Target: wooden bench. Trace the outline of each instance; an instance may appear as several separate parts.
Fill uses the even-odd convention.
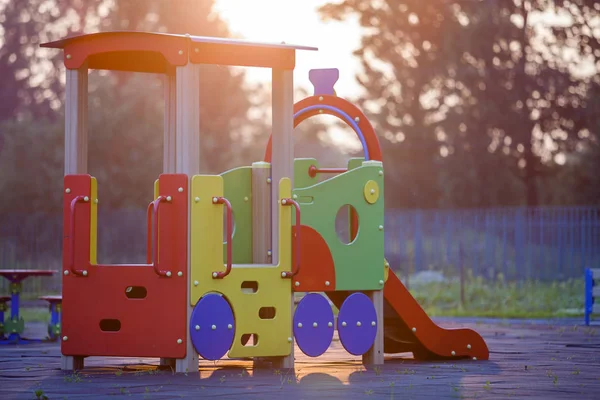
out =
[[[4,315],[5,311],[7,311],[7,303],[11,300],[11,296],[0,296],[0,339],[4,339],[4,320],[5,322]]]
[[[585,324],[588,325],[590,324],[591,315],[596,313],[600,313],[600,303],[595,305],[595,298],[600,298],[600,284],[595,286],[595,280],[600,281],[600,269],[585,268],[585,307],[584,312]]]
[[[61,325],[62,303],[62,296],[58,295],[52,295],[50,296],[42,296],[38,299],[46,301],[49,303],[49,309],[51,314],[51,318],[48,327],[48,334],[50,340],[55,340],[59,338],[61,334]]]

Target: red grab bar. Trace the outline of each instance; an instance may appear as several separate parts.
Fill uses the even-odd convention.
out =
[[[167,197],[160,196],[148,205],[147,214],[148,226],[147,247],[147,264],[153,267],[155,272],[161,276],[170,276],[170,272],[159,269],[158,248],[158,219],[160,204],[167,201]],[[81,276],[87,276],[87,270],[74,270],[75,256],[75,230],[76,226],[75,222],[76,208],[76,204],[80,202],[89,202],[89,197],[78,195],[70,202],[70,235],[71,259],[69,269],[73,274]],[[154,235],[154,251],[153,258],[151,253],[152,245],[152,232]],[[155,222],[152,225],[152,216]],[[91,265],[88,259],[87,266]]]
[[[319,173],[326,173],[335,174],[347,172],[347,168],[318,168],[314,165],[311,165],[308,170],[308,173],[310,177],[314,178]]]
[[[301,228],[300,207],[298,203],[294,200],[289,198],[285,198],[280,201],[283,206],[294,206],[296,214],[296,219],[295,223],[296,231],[296,241],[295,264],[292,272],[282,272],[282,278],[286,278],[290,279],[299,273],[300,269],[300,265],[301,257],[300,259],[301,251],[300,247],[301,241],[301,234],[300,236]]]
[[[232,207],[230,202],[226,198],[222,197],[213,197],[213,204],[224,204],[227,210],[226,212],[227,228],[227,246],[226,250],[227,256],[227,265],[225,271],[217,271],[213,272],[212,277],[215,279],[221,279],[225,277],[230,274],[232,267],[232,244],[233,230],[232,211]]]
[[[151,204],[153,205],[154,229],[153,228],[154,236],[154,248],[153,267],[155,272],[160,276],[170,276],[170,272],[159,269],[158,240],[158,216],[160,204],[167,201],[167,198],[163,196],[158,196]]]
[[[76,228],[75,220],[75,216],[76,204],[79,202],[85,202],[89,201],[89,197],[80,195],[73,198],[70,204],[70,235],[71,257],[69,269],[73,274],[81,276],[86,276],[87,272],[83,270],[78,270],[74,269],[75,259],[75,226]]]

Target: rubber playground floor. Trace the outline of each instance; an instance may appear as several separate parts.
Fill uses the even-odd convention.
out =
[[[410,359],[410,354],[387,356],[385,366],[365,369],[358,358],[347,354],[337,340],[321,358],[311,359],[296,350],[296,366],[294,371],[274,370],[269,365],[253,370],[251,361],[200,362],[199,372],[176,375],[169,369],[159,369],[157,359],[86,358],[86,369],[76,373],[60,371],[60,350],[58,344],[0,345],[0,399],[104,399],[109,398],[162,399],[198,398],[235,399],[284,399],[288,400],[317,398],[332,399],[482,399],[530,398],[547,399],[600,399],[600,325],[585,327],[581,320],[537,321],[526,323],[519,321],[469,320],[463,319],[434,319],[443,327],[472,327],[483,335],[490,349],[490,361],[416,362]],[[27,333],[29,337],[41,337],[45,330],[42,324],[32,325]]]

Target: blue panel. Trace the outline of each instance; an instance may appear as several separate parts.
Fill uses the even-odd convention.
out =
[[[372,346],[375,340],[378,324],[375,307],[369,298],[362,293],[356,293],[352,294],[346,298],[341,307],[338,314],[337,327],[340,341],[348,353],[355,355],[361,355],[366,353]]]
[[[585,324],[588,325],[590,324],[590,316],[593,310],[593,286],[594,284],[592,270],[586,267],[584,276],[585,278],[585,307],[584,312]]]
[[[223,357],[229,350],[233,342],[235,329],[233,312],[227,300],[219,294],[208,294],[201,298],[195,306],[190,319],[190,335],[193,346],[201,357],[208,360],[217,360]]]
[[[15,290],[15,291],[12,292],[11,297],[11,319],[19,319],[19,301],[20,295],[19,297],[19,292]]]
[[[334,317],[331,305],[327,299],[320,294],[314,293],[309,293],[299,302],[294,315],[294,324],[293,329],[296,342],[302,352],[308,356],[316,357],[324,353],[329,347],[333,338],[334,330]]]

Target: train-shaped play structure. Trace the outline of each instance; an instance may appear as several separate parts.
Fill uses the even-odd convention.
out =
[[[488,359],[488,348],[480,335],[469,329],[444,330],[432,322],[389,267],[384,257],[384,163],[375,130],[360,109],[336,94],[333,87],[339,75],[335,68],[310,71],[315,94],[293,104],[293,74],[297,50],[317,50],[309,47],[172,34],[132,32],[107,32],[76,36],[41,46],[63,49],[66,69],[66,106],[64,204],[62,351],[64,370],[81,369],[86,356],[154,357],[182,372],[197,370],[198,359],[247,358],[270,360],[280,367],[293,367],[295,345],[308,356],[317,357],[327,352],[336,331],[346,352],[362,356],[364,364],[382,364],[384,353],[412,352],[417,359]],[[154,183],[154,198],[148,203],[148,251],[146,264],[106,265],[96,263],[98,190],[97,180],[87,173],[87,80],[89,68],[164,74],[165,107],[163,172]],[[202,175],[199,169],[201,140],[199,110],[201,64],[272,68],[272,135],[267,145],[264,160],[217,175]],[[339,117],[356,132],[363,145],[363,157],[350,159],[347,168],[325,168],[315,159],[293,159],[293,127],[318,113]],[[336,232],[336,214],[347,206],[347,240],[341,241]],[[297,292],[305,294],[296,305],[294,299]],[[105,190],[110,190],[110,182],[103,182]],[[335,316],[331,303],[340,311]]]

